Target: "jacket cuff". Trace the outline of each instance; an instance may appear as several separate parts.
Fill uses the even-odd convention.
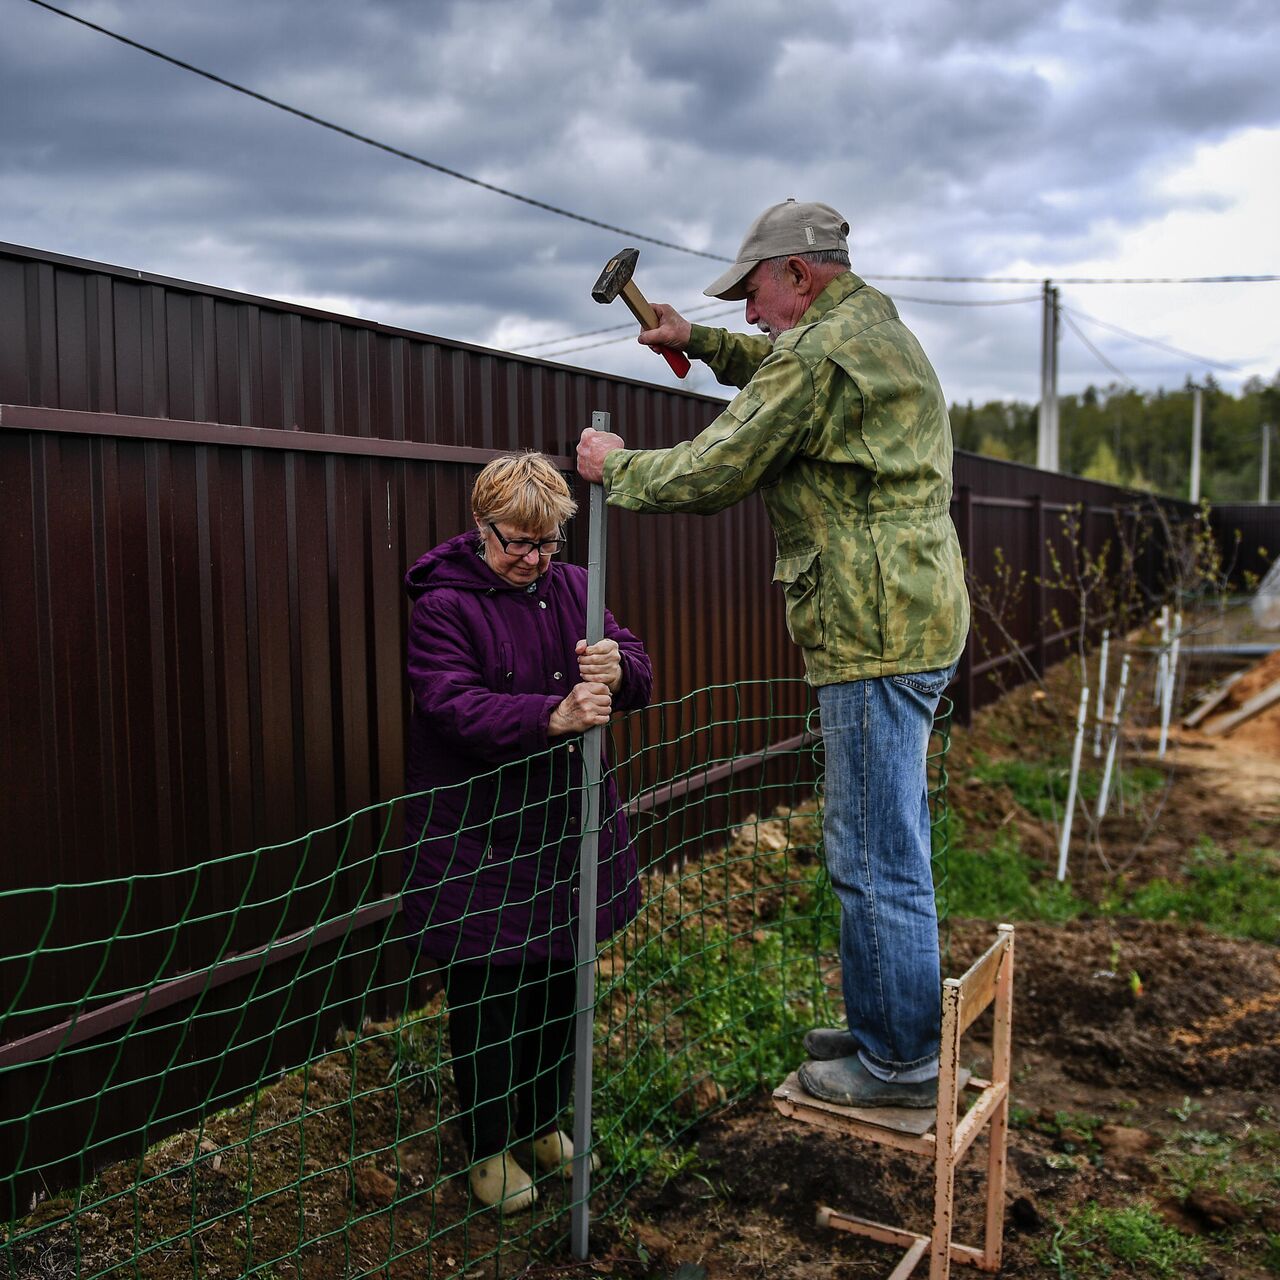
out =
[[[627,458],[637,451],[623,448],[610,451],[605,457],[602,466],[602,478],[605,494],[608,495],[610,488],[611,478]]]
[[[530,713],[521,727],[521,737],[529,750],[538,750],[546,748],[553,741],[549,734],[549,720],[562,699],[554,695],[547,695],[541,701],[531,700]]]
[[[686,355],[701,360],[705,360],[715,355],[720,346],[723,330],[691,322],[689,339],[684,348]]]

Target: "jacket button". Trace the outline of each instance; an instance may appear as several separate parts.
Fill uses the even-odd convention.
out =
[[[557,671],[553,673],[553,678],[558,681],[563,679],[562,672]]]
[[[539,607],[544,610],[547,609],[547,604],[544,600],[539,602]]]
[[[574,744],[570,743],[568,746],[568,752],[571,753],[575,752],[576,749]]]

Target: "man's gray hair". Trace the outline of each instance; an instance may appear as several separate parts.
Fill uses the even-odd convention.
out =
[[[791,257],[798,257],[813,267],[835,265],[847,270],[852,266],[847,250],[839,249],[823,249],[801,253],[781,255],[768,260],[776,277],[781,271],[784,263]]]

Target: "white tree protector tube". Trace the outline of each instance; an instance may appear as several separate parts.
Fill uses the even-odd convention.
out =
[[[1066,876],[1068,853],[1076,799],[1083,744],[1088,713],[1088,701],[1090,691],[1086,685],[1081,691],[1073,749],[1068,791],[1060,839],[1057,879],[1062,882]]]
[[[1160,640],[1160,655],[1156,668],[1153,695],[1153,703],[1158,706],[1161,702],[1168,642],[1169,614],[1169,607],[1165,604],[1161,609],[1158,624]]]
[[[1174,691],[1176,686],[1182,616],[1179,612],[1174,614],[1172,638],[1169,649],[1161,702],[1161,726],[1158,751],[1158,758],[1163,759],[1166,752]]]
[[[1106,810],[1120,730],[1121,717],[1128,678],[1130,662],[1130,657],[1127,653],[1122,661],[1111,725],[1111,729],[1096,812],[1097,819],[1101,820]]]
[[[1102,725],[1105,713],[1105,695],[1108,667],[1109,639],[1109,629],[1103,629],[1099,657],[1099,663],[1093,747],[1094,758],[1101,756]]]

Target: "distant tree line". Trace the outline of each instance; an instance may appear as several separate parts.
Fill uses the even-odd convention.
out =
[[[1061,469],[1070,474],[1177,497],[1188,496],[1193,418],[1193,385],[1190,380],[1181,390],[1146,393],[1117,384],[1059,397],[1059,442]],[[1200,493],[1213,503],[1258,500],[1263,423],[1272,423],[1268,492],[1271,501],[1280,501],[1280,375],[1268,382],[1251,377],[1236,396],[1220,387],[1211,375],[1204,380]],[[1038,406],[1020,402],[991,401],[980,406],[952,404],[951,417],[955,447],[978,454],[1035,464]]]

